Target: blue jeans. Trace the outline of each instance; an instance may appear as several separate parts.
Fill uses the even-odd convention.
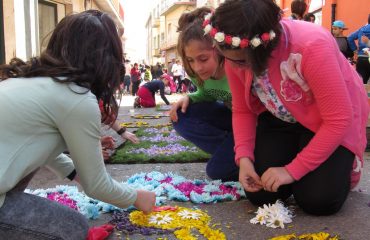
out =
[[[21,184],[12,190],[6,193],[5,201],[2,207],[0,207],[0,239],[15,240],[85,240],[87,236],[89,228],[87,218],[75,210],[44,198],[23,192],[24,189],[33,175],[21,181]]]
[[[232,129],[232,115],[231,110],[221,103],[217,102],[204,102],[200,103],[195,103],[188,106],[186,113],[182,113],[180,108],[177,112],[178,116],[178,121],[173,124],[174,128],[182,137],[191,142],[204,151],[212,155],[207,164],[206,171],[208,176],[212,179],[220,179],[223,181],[238,181],[239,170],[234,161],[235,156],[234,149],[234,141]]]

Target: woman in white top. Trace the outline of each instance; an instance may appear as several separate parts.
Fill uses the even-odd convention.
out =
[[[60,177],[77,180],[87,195],[122,208],[132,205],[145,212],[150,212],[155,203],[155,193],[132,189],[115,181],[106,171],[102,154],[100,138],[101,115],[97,99],[101,99],[105,110],[111,109],[112,114],[116,115],[118,107],[114,98],[114,94],[120,83],[120,71],[123,58],[121,44],[114,21],[106,14],[95,10],[91,10],[65,17],[55,28],[46,50],[39,56],[26,63],[18,59],[13,59],[9,65],[1,66],[0,71],[0,201],[0,239],[85,239],[88,231],[88,221],[79,213],[52,201],[22,192],[35,172],[42,166],[48,167]],[[61,153],[68,149],[72,159]]]

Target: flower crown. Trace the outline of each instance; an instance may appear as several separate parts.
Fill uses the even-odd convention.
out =
[[[239,48],[243,49],[249,47],[255,48],[263,44],[266,46],[269,42],[275,38],[276,36],[275,32],[272,29],[268,32],[262,33],[259,37],[259,35],[254,36],[252,39],[245,38],[241,38],[237,36],[232,36],[218,31],[218,29],[213,27],[211,24],[210,20],[212,16],[212,13],[208,13],[204,18],[203,26],[204,30],[204,35],[205,35],[209,34],[212,38],[216,40],[217,43],[221,43],[229,45],[234,48]]]

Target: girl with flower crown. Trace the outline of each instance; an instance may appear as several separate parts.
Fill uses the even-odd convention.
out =
[[[301,21],[282,20],[280,8],[272,0],[228,0],[219,6],[213,16],[209,16],[204,20],[205,32],[213,38],[225,60],[225,68],[232,94],[233,114],[233,125],[235,140],[236,163],[240,166],[239,180],[243,186],[250,201],[255,204],[273,203],[278,199],[284,200],[293,195],[298,205],[308,213],[318,215],[327,215],[335,213],[341,208],[351,188],[359,182],[366,143],[365,131],[369,110],[366,93],[361,80],[358,75],[338,49],[336,42],[329,32],[320,26]]]
[[[88,196],[122,208],[132,205],[145,212],[150,212],[155,203],[155,193],[131,188],[123,185],[112,179],[105,168],[101,147],[101,115],[98,104],[98,98],[102,101],[104,112],[117,116],[118,107],[114,95],[119,86],[123,56],[122,46],[115,23],[108,15],[97,10],[87,11],[70,15],[60,21],[53,32],[47,47],[39,57],[35,57],[26,62],[15,58],[7,65],[0,66],[0,126],[1,130],[0,141],[0,239],[67,239],[76,240],[87,239],[89,226],[86,218],[78,212],[47,199],[23,192],[28,183],[40,167],[47,167],[60,177],[76,180]],[[108,115],[102,120],[111,125],[116,120]],[[73,159],[61,154],[68,149]]]
[[[223,59],[216,53],[211,37],[204,34],[202,25],[204,16],[212,11],[208,8],[199,8],[192,12],[183,14],[179,20],[179,35],[177,47],[186,71],[194,85],[197,87],[197,91],[186,95],[173,105],[170,114],[171,119],[175,130],[186,139],[212,155],[207,164],[206,171],[208,176],[213,179],[220,179],[224,181],[238,180],[238,168],[234,161],[235,154],[233,149],[234,145],[231,116],[231,94],[223,66]]]

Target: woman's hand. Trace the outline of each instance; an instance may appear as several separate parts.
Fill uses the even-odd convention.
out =
[[[284,167],[272,167],[263,173],[263,174],[261,178],[263,187],[267,191],[273,192],[277,192],[278,188],[282,185],[293,183],[295,181],[293,178]]]
[[[143,190],[137,190],[137,198],[134,204],[134,205],[137,209],[142,211],[146,214],[150,213],[155,205],[156,201],[156,196],[154,192],[147,191]]]
[[[182,113],[185,113],[188,106],[190,102],[190,100],[189,96],[184,96],[175,103],[172,106],[169,114],[170,116],[171,121],[176,122],[178,121],[177,111],[180,107]]]
[[[123,133],[122,133],[121,137],[124,139],[126,139],[130,141],[135,144],[139,143],[140,142],[137,136],[133,133],[126,131]]]
[[[263,187],[262,188],[262,183],[260,178],[255,171],[254,166],[252,162],[249,158],[240,158],[240,162],[239,167],[240,165],[239,176],[239,181],[247,192],[256,192],[260,191]]]

